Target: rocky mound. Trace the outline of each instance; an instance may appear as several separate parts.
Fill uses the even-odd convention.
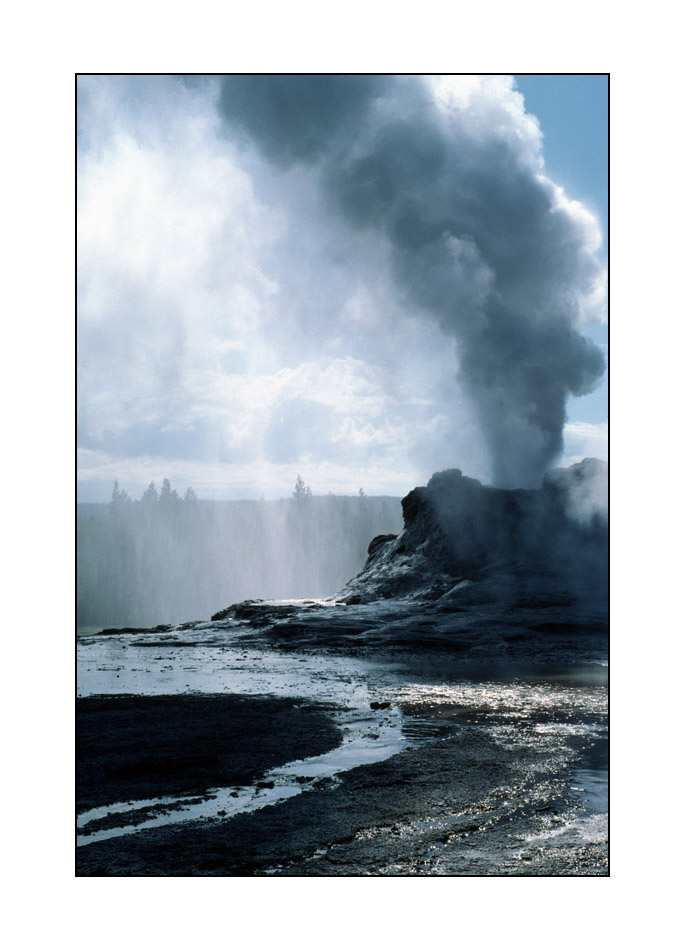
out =
[[[436,599],[454,591],[463,600],[474,594],[466,592],[476,583],[481,590],[484,584],[539,595],[562,591],[575,600],[606,601],[608,582],[608,538],[607,519],[608,471],[606,463],[596,459],[587,459],[569,468],[550,470],[538,490],[506,490],[485,486],[456,469],[434,474],[426,487],[415,488],[403,500],[404,529],[399,536],[379,536],[369,544],[367,563],[362,571],[338,595],[348,603],[365,603],[381,599],[400,597]]]

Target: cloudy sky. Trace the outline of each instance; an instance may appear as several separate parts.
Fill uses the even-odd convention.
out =
[[[299,472],[315,493],[403,494],[449,466],[496,484],[531,486],[548,465],[606,453],[606,79],[602,77],[252,77],[82,76],[78,83],[78,480],[79,500],[107,500],[115,477],[135,497],[151,482],[168,477],[181,492],[191,484],[204,499],[287,496]]]

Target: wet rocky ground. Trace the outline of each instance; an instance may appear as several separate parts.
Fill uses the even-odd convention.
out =
[[[79,810],[91,809],[76,852],[78,876],[442,875],[604,875],[608,874],[606,690],[599,677],[578,678],[568,664],[552,679],[546,667],[528,681],[465,679],[461,654],[457,651],[452,672],[445,650],[425,651],[386,666],[280,649],[236,653],[224,644],[228,630],[203,628],[194,632],[175,630],[153,650],[140,646],[141,631],[90,641],[94,659],[84,666],[83,681],[130,684],[159,691],[171,684],[183,693],[148,695],[86,695],[78,700]],[[367,750],[390,736],[380,761],[342,763],[318,778],[314,765],[295,773],[286,800],[267,797],[278,792],[280,766],[298,759],[313,764],[337,748],[351,721]],[[231,813],[223,806],[197,820],[174,816],[179,804],[160,796],[185,796],[184,805],[211,800],[220,786],[231,796],[253,795],[251,809]],[[202,693],[200,679],[213,664],[217,671],[211,683],[271,684],[275,691],[302,691],[304,683],[316,685],[306,698]],[[98,814],[95,806],[127,801],[139,802],[123,822],[115,812]],[[128,832],[100,841],[96,833],[126,823]],[[149,828],[150,817],[168,814],[168,824]]]
[[[462,725],[453,733],[369,766],[362,766],[341,775],[340,779],[259,811],[211,821],[171,825],[97,843],[78,849],[79,875],[384,875],[447,874],[462,875],[607,874],[607,843],[592,834],[584,840],[569,831],[569,816],[582,811],[580,799],[569,784],[570,764],[605,763],[605,743],[588,741],[577,747],[540,733],[535,742],[513,730],[498,737],[476,725]],[[451,718],[442,710],[443,722]]]

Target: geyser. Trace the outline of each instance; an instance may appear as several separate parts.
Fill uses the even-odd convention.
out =
[[[217,110],[234,132],[238,128],[275,168],[310,167],[312,187],[320,189],[330,211],[352,231],[375,235],[386,246],[396,284],[415,311],[436,320],[458,341],[459,377],[474,406],[490,454],[494,486],[535,488],[561,451],[567,396],[590,393],[605,372],[601,349],[579,332],[584,320],[597,318],[604,304],[604,271],[596,253],[601,240],[596,220],[543,174],[540,131],[507,77],[311,76],[225,76],[221,83]]]

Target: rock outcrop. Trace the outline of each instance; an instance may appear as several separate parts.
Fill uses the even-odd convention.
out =
[[[464,476],[458,468],[434,474],[426,487],[415,488],[403,500],[404,529],[400,535],[375,537],[369,546],[367,563],[361,573],[348,583],[338,596],[348,603],[364,603],[398,596],[434,600],[453,592],[464,599],[474,584],[526,592],[564,591],[574,599],[606,601],[608,584],[607,465],[596,459],[587,459],[569,468],[550,470],[538,490],[504,490],[482,485],[478,480]]]

